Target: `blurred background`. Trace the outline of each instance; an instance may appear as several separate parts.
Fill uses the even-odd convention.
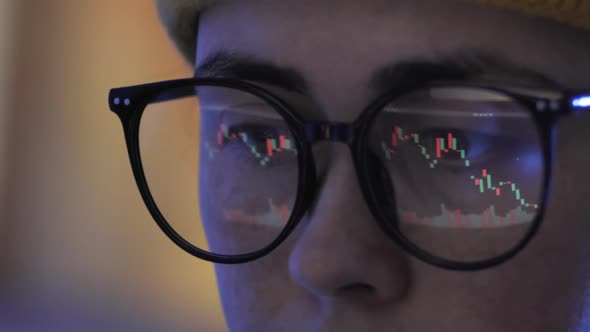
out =
[[[0,331],[226,331],[216,288],[212,264],[198,260],[180,250],[159,229],[146,210],[134,183],[119,119],[108,110],[107,91],[112,87],[191,76],[192,70],[179,56],[159,24],[153,1],[139,0],[114,1],[42,0],[0,0]]]

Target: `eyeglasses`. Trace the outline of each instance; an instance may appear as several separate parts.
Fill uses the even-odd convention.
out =
[[[293,231],[315,199],[318,183],[316,165],[326,155],[314,153],[313,144],[325,140],[347,144],[351,151],[357,176],[365,200],[379,228],[412,256],[439,267],[460,270],[482,269],[497,265],[516,255],[531,239],[541,224],[548,198],[552,168],[554,128],[557,118],[590,108],[590,91],[549,91],[519,87],[506,87],[458,82],[413,82],[382,95],[369,105],[353,123],[308,122],[287,102],[260,85],[247,81],[225,78],[190,78],[112,89],[109,96],[110,109],[118,115],[122,123],[132,168],[141,195],[150,213],[167,236],[185,251],[201,259],[219,263],[244,263],[265,256],[283,242]]]

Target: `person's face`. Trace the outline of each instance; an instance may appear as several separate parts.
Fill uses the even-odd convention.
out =
[[[590,212],[584,202],[590,194],[585,178],[590,161],[585,142],[590,142],[590,115],[582,114],[559,122],[552,190],[543,225],[532,242],[514,258],[494,268],[473,272],[457,272],[431,266],[408,255],[379,228],[363,199],[349,151],[343,144],[322,143],[315,146],[319,184],[314,203],[294,232],[279,248],[260,260],[240,265],[217,265],[216,270],[226,318],[231,331],[523,331],[581,331],[590,327],[583,318],[590,312],[586,299],[590,269]],[[466,52],[487,54],[504,60],[519,68],[537,72],[568,88],[590,88],[590,43],[590,32],[566,27],[546,20],[460,2],[427,0],[373,1],[253,0],[230,2],[211,9],[201,17],[198,39],[197,65],[209,56],[223,50],[249,55],[301,73],[309,90],[309,95],[288,94],[305,119],[350,122],[382,91],[373,90],[369,76],[383,66],[405,62],[450,59]],[[499,71],[491,67],[480,75],[489,82],[544,85],[528,75]],[[281,179],[267,178],[279,187],[286,188]],[[219,189],[234,192],[241,189],[233,187]]]

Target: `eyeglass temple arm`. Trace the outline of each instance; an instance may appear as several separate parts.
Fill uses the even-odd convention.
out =
[[[190,78],[187,79],[179,79],[118,88],[111,89],[109,93],[109,106],[112,111],[119,114],[122,109],[128,108],[139,102],[145,102],[146,96],[151,96],[158,91],[164,91],[166,92],[157,94],[155,98],[150,100],[150,102],[161,102],[173,100],[195,95],[197,89],[192,85],[188,85],[195,80]],[[576,112],[590,110],[590,91],[575,91],[566,93],[567,111]]]
[[[143,102],[148,98],[156,94],[155,99],[150,99],[150,102],[160,102],[172,100],[194,95],[195,91],[194,85],[189,84],[195,80],[189,77],[188,79],[181,79],[158,82],[131,86],[115,88],[111,89],[109,93],[109,105],[111,110],[116,113],[121,110],[122,107],[129,106]],[[166,91],[163,93],[157,94],[158,91]]]

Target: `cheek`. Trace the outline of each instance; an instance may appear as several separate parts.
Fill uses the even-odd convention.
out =
[[[564,327],[576,324],[586,292],[588,273],[580,269],[579,262],[563,257],[565,251],[556,246],[555,242],[540,238],[541,245],[531,245],[513,259],[494,268],[476,272],[465,273],[434,270],[430,267],[418,267],[415,274],[416,291],[414,295],[424,312],[436,312],[445,307],[445,314],[450,321],[459,322],[461,326],[472,326],[472,330],[483,331],[535,331],[540,332],[565,331]]]
[[[581,254],[580,250],[590,247],[590,241],[587,240],[590,235],[590,209],[588,209],[588,199],[590,195],[590,187],[587,180],[587,175],[590,168],[590,154],[588,154],[586,145],[590,142],[590,133],[587,128],[590,124],[590,115],[585,115],[575,119],[571,118],[565,119],[559,124],[559,134],[557,135],[556,156],[554,163],[554,173],[551,183],[552,189],[547,211],[547,215],[543,223],[541,232],[550,240],[552,239],[566,250],[576,251],[571,254],[577,255]]]
[[[498,269],[499,277],[503,278],[500,291],[508,298],[517,298],[527,302],[531,306],[526,312],[535,312],[539,316],[544,316],[556,325],[561,319],[561,327],[565,326],[564,321],[569,320],[575,325],[581,311],[585,310],[590,276],[590,210],[588,204],[590,189],[585,178],[590,165],[590,157],[585,151],[584,142],[590,142],[590,134],[587,129],[590,124],[590,117],[586,116],[578,119],[566,119],[560,123],[556,148],[557,156],[554,162],[554,171],[551,183],[551,190],[546,213],[539,230],[525,249],[511,261]],[[556,326],[555,330],[563,329]]]
[[[272,305],[272,299],[268,299],[264,294],[260,294],[259,290],[264,289],[264,285],[268,279],[267,275],[257,278],[252,266],[242,266],[216,265],[215,269],[216,271],[218,287],[222,302],[226,321],[232,331],[234,325],[240,325],[235,330],[240,331],[240,328],[245,331],[254,330],[259,321],[267,320],[269,318],[266,314]]]
[[[553,330],[561,330],[570,323],[572,327],[579,325],[579,317],[583,317],[587,306],[586,301],[590,276],[590,210],[588,204],[590,189],[585,178],[587,171],[590,167],[590,155],[585,152],[585,142],[590,142],[590,133],[587,128],[590,124],[590,116],[581,116],[576,119],[564,119],[559,125],[560,132],[557,136],[556,147],[557,156],[554,162],[554,170],[551,182],[551,190],[545,217],[538,232],[525,249],[511,261],[497,271],[498,278],[503,278],[499,292],[508,298],[521,299],[522,303],[530,305],[530,309],[523,311],[531,321],[534,314],[546,318],[549,327],[554,324]],[[544,330],[552,330],[545,326]]]
[[[293,324],[292,315],[312,306],[308,303],[302,303],[301,293],[292,282],[289,276],[287,266],[290,249],[289,239],[284,244],[268,255],[258,260],[244,264],[234,265],[223,265],[219,264],[215,266],[218,284],[226,319],[232,331],[278,331],[283,329],[270,325],[285,322]]]
[[[434,300],[430,303],[436,306],[449,306],[455,303],[468,310],[469,317],[478,317],[477,321],[488,321],[490,326],[496,326],[498,331],[563,331],[565,326],[572,326],[581,331],[586,331],[582,327],[585,322],[579,317],[586,317],[590,307],[587,302],[590,274],[590,212],[588,205],[590,189],[584,176],[590,167],[590,155],[585,153],[584,142],[590,142],[590,116],[585,119],[567,120],[560,124],[561,130],[557,143],[558,156],[555,160],[551,191],[545,217],[538,232],[521,252],[509,261],[494,268],[468,274],[446,273],[437,274],[436,270],[416,264],[416,284],[424,286],[424,296]],[[435,294],[427,294],[436,289]]]
[[[280,235],[291,214],[295,198],[296,189],[287,190],[295,185],[281,176],[284,172],[275,173],[271,170],[262,169],[267,175],[262,174],[260,166],[254,169],[247,165],[233,166],[237,164],[228,162],[220,155],[218,160],[201,162],[200,204],[203,222],[211,251],[221,254],[237,255],[246,254],[260,250],[269,245]]]

